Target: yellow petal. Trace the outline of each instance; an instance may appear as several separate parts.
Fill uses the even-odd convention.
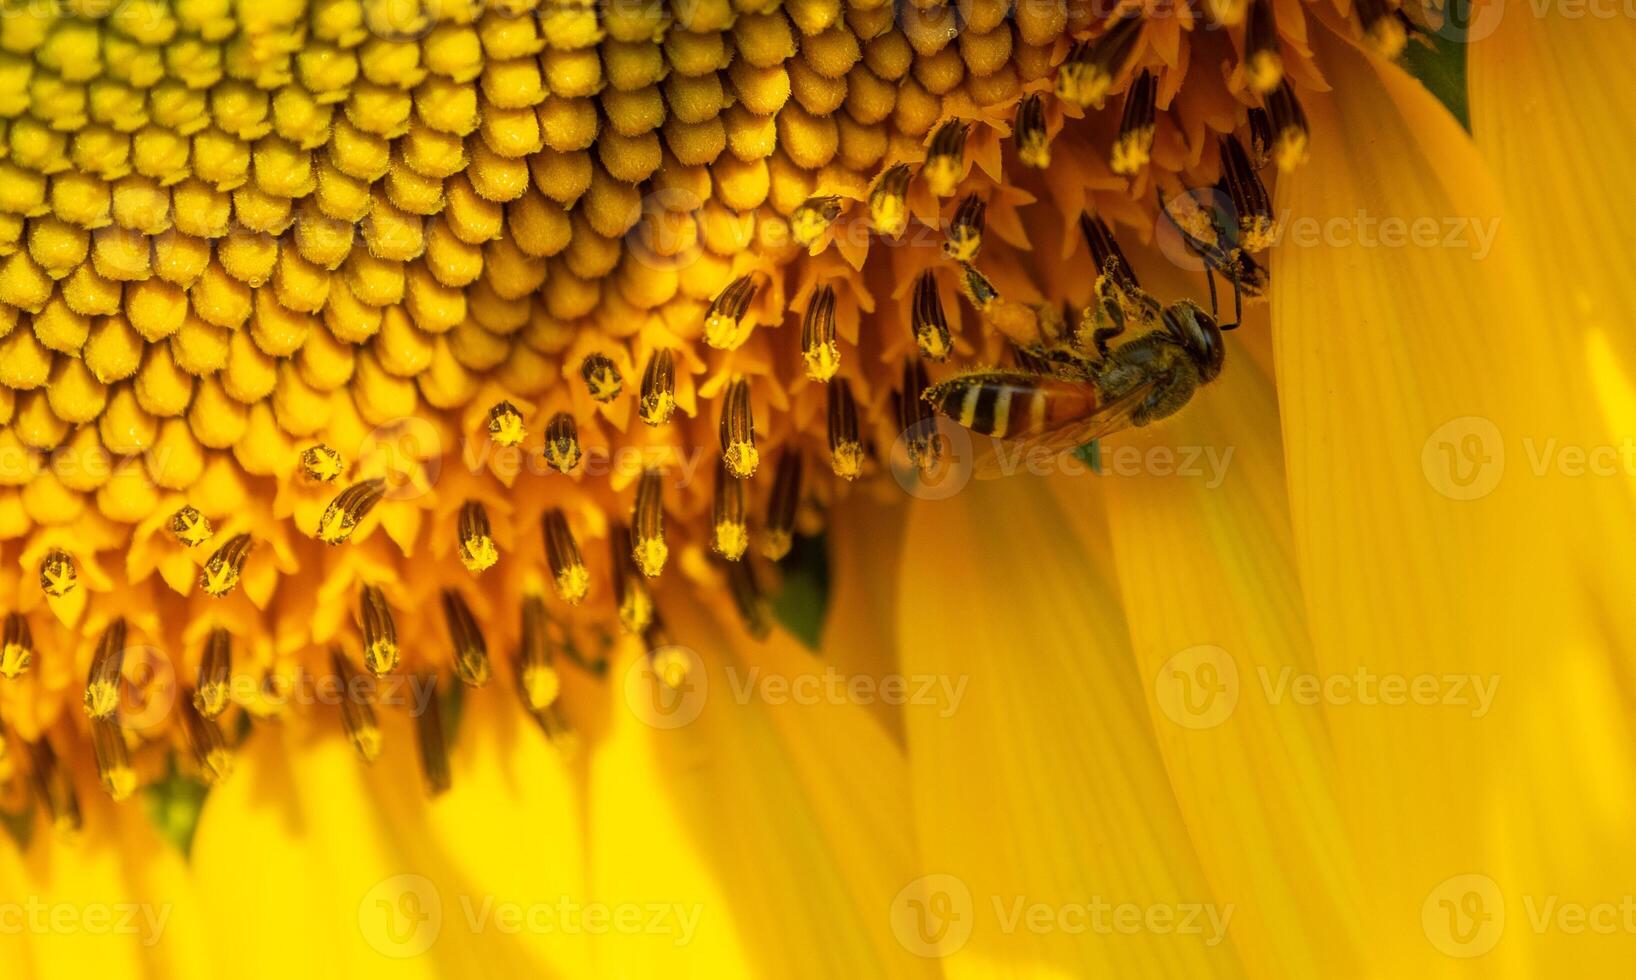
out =
[[[900,581],[899,643],[906,675],[959,686],[962,695],[951,711],[935,704],[905,707],[916,815],[925,866],[937,873],[919,893],[900,897],[900,938],[943,954],[948,976],[1237,976],[1241,968],[1230,939],[1234,913],[1216,901],[1166,777],[1164,757],[1154,739],[1145,683],[1134,663],[1115,585],[1092,554],[1067,541],[1073,523],[1044,481],[1020,477],[998,482],[976,481],[946,501],[916,501],[911,508]],[[1165,930],[1145,926],[1173,915]],[[1197,912],[1180,931],[1186,909]]]

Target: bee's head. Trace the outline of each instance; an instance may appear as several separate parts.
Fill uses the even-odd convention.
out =
[[[1164,319],[1167,330],[1173,339],[1184,347],[1194,360],[1204,381],[1213,381],[1220,373],[1224,364],[1225,346],[1221,329],[1214,318],[1192,301],[1182,300],[1165,310]]]

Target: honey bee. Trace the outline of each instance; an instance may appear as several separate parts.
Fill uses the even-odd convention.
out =
[[[936,409],[973,433],[1055,453],[1072,449],[1122,429],[1145,426],[1176,413],[1222,372],[1225,354],[1224,333],[1238,324],[1219,325],[1214,316],[1189,299],[1163,305],[1136,285],[1129,273],[1110,260],[1096,283],[1096,295],[1074,340],[1019,348],[1019,369],[980,370],[957,375],[928,387],[923,396]],[[979,471],[994,471],[992,455],[978,464]],[[1112,342],[1128,332],[1133,336],[1116,346]]]

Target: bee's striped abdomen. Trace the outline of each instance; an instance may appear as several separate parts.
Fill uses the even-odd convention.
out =
[[[1070,420],[1082,417],[1095,409],[1098,399],[1094,387],[1030,374],[1003,372],[986,372],[959,376],[940,383],[928,390],[928,396],[936,409],[970,431],[999,439],[1018,439],[1032,436]]]

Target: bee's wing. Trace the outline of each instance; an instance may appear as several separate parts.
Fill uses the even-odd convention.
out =
[[[1040,449],[1052,461],[1061,453],[1130,427],[1133,413],[1154,388],[1157,383],[1151,379],[1118,398],[1104,402],[1087,414],[1051,425],[1021,429],[1003,440],[972,435],[975,453],[974,474],[983,480],[1013,475],[1028,468],[1031,457],[1038,458]]]

